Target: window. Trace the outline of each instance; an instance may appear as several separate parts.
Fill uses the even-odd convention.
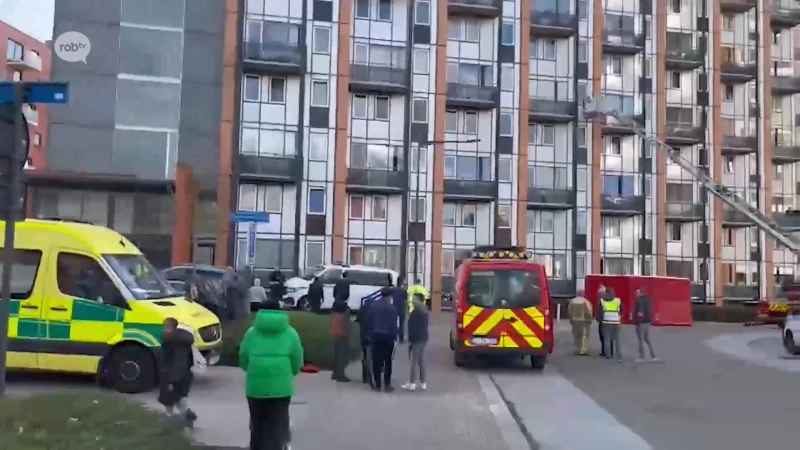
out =
[[[733,246],[734,244],[734,230],[730,228],[726,228],[724,229],[723,230],[723,246]]]
[[[724,87],[724,101],[733,101],[734,99],[734,86],[730,84],[725,84]]]
[[[39,133],[35,133],[34,136],[33,142],[34,146],[41,146],[41,141],[42,135]],[[777,166],[775,167],[779,167],[781,166]]]
[[[501,90],[506,91],[513,92],[514,88],[515,80],[515,70],[513,65],[509,65],[503,64],[500,68],[500,80]]]
[[[311,93],[311,106],[322,107],[328,107],[328,82],[320,80],[312,80]]]
[[[23,60],[24,48],[21,44],[10,39],[7,42],[7,60],[19,61]]]
[[[457,205],[453,203],[443,203],[443,224],[446,226],[456,226],[457,209]]]
[[[325,199],[325,192],[324,188],[310,188],[309,191],[308,206],[307,210],[308,214],[313,215],[324,215],[326,210]]]
[[[587,0],[579,0],[578,3],[577,9],[577,13],[579,20],[586,20],[587,18]]]
[[[377,195],[372,197],[371,219],[374,220],[385,221],[387,217],[388,201],[386,196]]]
[[[680,72],[674,71],[670,72],[667,79],[668,81],[668,88],[673,89],[681,89],[681,76]]]
[[[499,132],[501,136],[513,136],[513,113],[507,112],[501,112],[499,118]]]
[[[309,138],[309,150],[308,152],[309,160],[314,161],[328,161],[328,134],[318,133],[310,133]]]
[[[445,131],[448,132],[457,133],[459,130],[459,118],[458,111],[446,111],[445,122]]]
[[[377,16],[377,20],[382,21],[391,21],[392,13],[392,5],[391,0],[378,0]]]
[[[469,112],[464,112],[464,123],[463,132],[466,134],[478,134],[478,115],[476,112],[472,112],[468,111]]]
[[[243,184],[239,186],[239,196],[238,209],[244,211],[263,212],[267,212],[279,214],[282,210],[282,201],[283,191],[281,186],[277,185],[263,185]]]
[[[476,206],[473,204],[465,204],[461,206],[460,222],[459,225],[465,227],[475,227],[476,221]]]
[[[540,211],[530,211],[529,216],[533,216],[528,221],[527,227],[529,232],[540,233],[553,233],[554,229],[555,213],[552,211]]]
[[[735,15],[731,14],[723,14],[722,16],[722,20],[723,30],[727,30],[729,31],[734,29],[735,23]]]
[[[450,249],[442,249],[441,253],[442,271],[442,275],[453,275],[455,270],[455,254],[454,250]]]
[[[511,228],[511,217],[512,213],[510,205],[498,205],[497,214],[497,228]]]
[[[680,223],[676,222],[668,222],[667,225],[667,241],[677,242],[681,241],[681,235],[682,227]]]
[[[414,56],[413,67],[414,73],[421,74],[429,74],[430,66],[430,54],[429,49],[414,48]]]
[[[613,137],[610,141],[610,145],[608,148],[608,154],[613,155],[621,155],[621,138],[617,137]]]
[[[614,56],[608,56],[606,59],[606,74],[613,75],[622,75],[622,61],[620,57]]]
[[[515,42],[514,29],[514,22],[503,22],[501,32],[501,45],[513,46]]]
[[[356,0],[355,7],[355,18],[370,19],[370,0]]]
[[[505,158],[499,158],[498,161],[498,181],[507,182],[512,182],[512,160]]]
[[[555,127],[551,125],[534,124],[534,125],[529,126],[529,144],[540,145],[554,145],[555,135]]]
[[[390,102],[389,97],[383,96],[376,96],[375,99],[375,120],[389,120],[390,111]]]
[[[331,29],[327,27],[314,26],[313,31],[313,53],[322,54],[330,54],[330,45]]]
[[[320,242],[306,241],[305,267],[315,267],[324,264],[324,242]]]
[[[578,44],[578,61],[581,62],[588,62],[588,46],[587,41],[583,40],[581,40]]]
[[[635,195],[635,177],[632,175],[603,175],[603,189],[602,193],[615,197],[622,197]]]
[[[365,64],[369,64],[369,45],[362,43],[353,43],[354,50],[353,59],[355,63]]]
[[[269,103],[281,104],[285,104],[286,98],[286,80],[283,78],[270,78],[270,82]]]
[[[25,300],[30,297],[34,287],[42,254],[40,251],[14,249],[14,261],[12,269],[11,288],[11,300]],[[0,277],[2,276],[3,270],[3,262],[0,260]]]
[[[427,98],[414,98],[413,102],[412,121],[420,123],[427,123],[428,115],[428,102]]]
[[[350,219],[364,219],[364,206],[365,200],[363,196],[352,195],[350,198],[350,202],[349,215]]]
[[[480,22],[472,20],[464,20],[464,40],[467,42],[472,42],[476,43],[480,41]]]
[[[730,156],[725,156],[724,159],[724,169],[725,173],[730,174],[734,173],[734,157]]]
[[[681,0],[670,0],[669,3],[669,12],[672,13],[681,13]]]
[[[608,238],[621,238],[621,230],[622,226],[621,223],[621,219],[613,218],[607,218],[603,220],[603,237]]]
[[[586,137],[587,131],[585,126],[578,126],[576,132],[577,136],[576,141],[577,139],[577,146],[580,147],[586,147]]]
[[[114,305],[122,299],[121,295],[112,282],[103,268],[92,258],[82,255],[66,252],[59,252],[57,259],[57,282],[60,293],[70,297],[75,297],[100,303]]]
[[[773,180],[778,181],[782,180],[783,178],[783,166],[781,165],[773,165]]]
[[[367,119],[368,115],[368,103],[366,95],[354,95],[352,101],[352,117],[358,119]]]
[[[416,0],[415,17],[415,23],[422,25],[430,25],[431,6],[429,1],[425,0]]]
[[[424,223],[426,218],[426,201],[425,197],[413,197],[410,199],[409,210],[409,222],[420,222]]]
[[[555,60],[556,54],[556,40],[542,40],[538,39],[532,42],[531,47],[532,58],[539,60]]]
[[[245,100],[250,101],[260,101],[260,86],[261,82],[260,77],[256,76],[246,76],[244,84],[244,96]]]
[[[12,81],[21,81],[22,79],[22,72],[20,71],[13,71],[12,77]]]

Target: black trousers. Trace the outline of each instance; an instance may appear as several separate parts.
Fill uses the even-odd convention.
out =
[[[374,386],[379,389],[383,386],[391,386],[392,368],[394,348],[395,344],[393,340],[379,340],[371,343],[373,378]]]
[[[403,314],[402,315],[398,315],[399,324],[398,331],[398,338],[401,343],[405,341],[405,332],[404,334],[405,328],[406,316],[407,315]]]
[[[604,325],[601,323],[599,323],[598,326],[599,337],[601,346],[601,356],[613,357],[615,352],[613,342],[610,347],[611,354],[606,356],[605,351],[605,346]]]
[[[250,450],[283,450],[285,444],[290,443],[290,417],[289,413],[290,397],[278,398],[255,398],[247,397],[250,414]]]

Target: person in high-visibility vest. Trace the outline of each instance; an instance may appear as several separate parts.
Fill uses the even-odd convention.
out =
[[[408,288],[408,309],[409,315],[413,312],[414,308],[413,298],[417,295],[422,297],[422,302],[424,303],[427,301],[429,294],[428,290],[422,286],[420,278],[417,278],[414,285]]]
[[[604,351],[606,359],[611,359],[612,355],[611,348],[613,347],[615,351],[615,355],[618,361],[622,361],[621,347],[619,341],[620,326],[622,314],[621,307],[621,302],[619,298],[615,297],[613,290],[607,289],[604,297],[600,299],[601,321],[603,327],[604,341]]]

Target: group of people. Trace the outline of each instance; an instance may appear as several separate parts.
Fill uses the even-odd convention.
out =
[[[584,291],[579,290],[577,296],[569,302],[567,312],[572,327],[574,350],[574,355],[588,355],[588,341],[592,322],[596,320],[598,324],[598,331],[601,348],[600,356],[610,359],[615,358],[622,362],[622,349],[620,343],[620,330],[623,314],[621,301],[615,294],[613,290],[601,285],[598,291],[598,305],[596,314],[593,314],[593,306],[585,297]],[[631,313],[631,319],[635,327],[638,344],[639,357],[637,361],[645,361],[645,345],[649,351],[650,358],[655,361],[656,357],[650,338],[650,327],[652,320],[652,302],[642,289],[637,289],[634,309]]]

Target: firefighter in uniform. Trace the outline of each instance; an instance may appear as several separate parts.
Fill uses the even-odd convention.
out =
[[[612,355],[611,348],[614,348],[616,357],[618,361],[622,361],[621,347],[619,340],[621,317],[621,302],[619,298],[615,297],[614,293],[611,289],[607,289],[604,296],[600,301],[602,326],[603,326],[604,342],[604,351],[606,359],[611,359]]]

